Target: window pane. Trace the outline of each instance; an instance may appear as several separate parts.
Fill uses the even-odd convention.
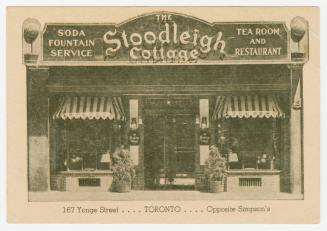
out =
[[[58,128],[57,135],[58,139],[57,146],[57,170],[60,171],[67,169],[72,170],[109,170],[111,161],[110,155],[110,151],[114,150],[113,137],[112,121],[106,120],[68,120],[70,121],[58,122]]]
[[[272,143],[271,139],[272,133],[272,121],[269,119],[234,119],[230,121],[230,142],[229,146],[232,150],[232,151],[237,153],[240,160],[245,168],[257,168],[257,160],[258,156],[262,156],[264,154],[269,155],[273,154]],[[268,159],[265,159],[266,163],[268,164]]]
[[[75,153],[76,154],[70,153],[68,162],[68,166],[69,170],[82,170],[83,162],[83,160],[82,155]]]
[[[105,152],[98,153],[97,162],[97,169],[102,170],[109,170],[111,165],[111,158],[109,150]]]
[[[97,158],[96,153],[84,153],[83,158],[83,169],[86,170],[95,170],[96,168],[96,162],[97,164],[96,160]]]

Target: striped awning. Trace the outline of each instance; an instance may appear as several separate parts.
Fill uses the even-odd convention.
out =
[[[285,114],[282,110],[279,104],[279,97],[274,95],[247,95],[243,96],[218,96],[217,98],[215,107],[213,115],[213,119],[217,120],[223,118],[284,118]]]
[[[63,97],[59,106],[57,110],[53,115],[53,119],[84,119],[82,120],[89,119],[96,119],[96,120],[100,119],[119,120],[123,121],[126,118],[124,113],[122,101],[120,97],[96,96],[77,96],[75,97]]]

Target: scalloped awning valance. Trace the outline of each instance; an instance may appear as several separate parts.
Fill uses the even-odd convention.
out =
[[[62,120],[71,119],[94,119],[98,120],[101,119],[118,120],[123,121],[126,119],[123,106],[122,101],[120,97],[96,96],[76,96],[72,97],[63,97],[60,102],[61,102],[57,110],[53,115],[53,119],[64,119]]]
[[[282,110],[279,103],[279,97],[275,95],[247,95],[243,96],[218,96],[217,98],[215,107],[213,115],[213,119],[216,120],[224,118],[284,118],[285,114]]]

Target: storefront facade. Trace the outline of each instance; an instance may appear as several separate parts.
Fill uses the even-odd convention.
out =
[[[28,110],[29,191],[109,191],[112,184],[111,156],[117,147],[123,146],[129,150],[136,170],[136,176],[133,182],[133,190],[205,190],[204,169],[211,145],[216,145],[228,161],[228,167],[225,192],[258,192],[303,194],[303,171],[302,124],[303,108],[301,104],[302,92],[302,68],[307,58],[307,30],[302,36],[302,45],[294,46],[300,49],[293,52],[292,44],[296,39],[282,22],[209,23],[186,15],[163,12],[156,12],[131,19],[121,24],[46,24],[42,34],[42,48],[41,57],[35,61],[24,60],[27,67]]]

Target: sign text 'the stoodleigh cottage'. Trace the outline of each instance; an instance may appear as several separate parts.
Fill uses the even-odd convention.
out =
[[[191,17],[175,14],[148,14],[118,25],[110,24],[48,24],[43,34],[43,61],[106,61],[114,63],[163,63],[181,63],[222,62],[226,60],[285,60],[288,56],[288,33],[283,23],[215,23],[211,24]]]
[[[198,60],[200,54],[206,54],[212,51],[224,54],[224,51],[226,44],[222,39],[222,32],[218,31],[216,36],[208,36],[207,34],[201,35],[199,29],[195,29],[191,32],[187,31],[178,32],[178,25],[174,22],[170,23],[164,22],[164,30],[156,32],[152,31],[147,31],[142,34],[135,32],[128,36],[124,29],[121,34],[120,32],[119,38],[112,38],[118,34],[116,29],[113,31],[108,31],[104,36],[104,43],[115,46],[106,48],[106,55],[114,56],[117,51],[123,47],[126,48],[130,48],[129,56],[133,60],[149,60],[151,59],[155,61],[166,60],[177,60],[183,62]],[[187,49],[182,46],[191,45],[192,49]],[[141,47],[147,47],[154,47],[150,49],[144,49]],[[179,46],[176,48],[173,46]],[[167,49],[166,47],[171,47]]]

